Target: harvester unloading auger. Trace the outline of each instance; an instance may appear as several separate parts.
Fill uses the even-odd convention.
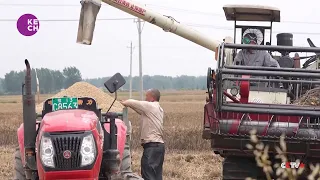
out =
[[[215,52],[215,57],[217,64],[215,71],[208,67],[207,76],[207,83],[208,95],[207,102],[204,106],[204,118],[203,139],[210,139],[214,152],[224,157],[223,170],[223,179],[243,179],[250,177],[257,179],[264,179],[265,175],[256,164],[252,150],[246,148],[246,144],[250,144],[250,131],[255,129],[259,138],[265,145],[269,145],[269,153],[273,164],[278,161],[275,158],[275,145],[279,146],[279,138],[282,134],[286,134],[287,152],[290,162],[298,159],[306,165],[306,174],[309,163],[320,162],[320,144],[319,140],[320,134],[320,108],[315,106],[311,103],[303,106],[299,102],[302,96],[311,89],[319,89],[320,80],[320,61],[319,56],[320,50],[308,38],[309,47],[293,47],[292,33],[283,33],[277,34],[277,45],[271,45],[272,35],[272,22],[280,22],[280,10],[272,7],[247,5],[229,5],[223,7],[227,20],[235,21],[233,42],[213,40],[206,36],[192,29],[177,22],[172,17],[159,14],[131,0],[102,0],[106,3],[114,7],[157,26],[168,32],[175,34]],[[82,6],[78,32],[77,43],[91,45],[93,37],[96,18],[101,6],[101,0],[86,0],[81,2]],[[267,51],[279,63],[280,67],[246,66],[234,63],[234,59],[239,49],[251,49]],[[236,44],[236,33],[239,28],[241,32],[241,38],[246,34],[250,33],[256,35],[257,45],[245,44],[242,40],[240,44]],[[238,21],[251,21],[270,22],[270,26],[258,26],[238,25]],[[298,53],[294,53],[294,57],[290,57],[291,52],[305,52],[316,53],[316,55],[300,58]],[[300,63],[301,59],[308,59],[301,68]],[[269,31],[269,40],[265,34]],[[277,57],[276,52],[281,53]]]

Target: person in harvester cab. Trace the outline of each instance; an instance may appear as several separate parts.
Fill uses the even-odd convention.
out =
[[[234,59],[234,64],[236,65],[255,66],[277,67],[278,68],[280,67],[278,61],[272,58],[270,54],[266,51],[262,50],[244,49],[239,51]],[[245,34],[242,40],[244,44],[252,44],[256,45],[257,43],[257,35],[254,33],[248,33],[246,34]]]

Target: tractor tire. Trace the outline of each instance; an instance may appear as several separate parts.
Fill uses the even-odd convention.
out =
[[[140,177],[132,172],[132,168],[131,153],[130,143],[131,139],[131,131],[132,133],[131,127],[131,123],[129,120],[129,124],[127,137],[124,149],[123,156],[120,168],[121,174],[121,175],[124,179],[125,180],[142,180],[144,179]]]
[[[228,156],[224,159],[223,163],[222,178],[224,180],[243,180],[249,177],[253,179],[265,180],[266,178],[264,173],[261,168],[257,166],[254,158],[246,157]]]
[[[125,180],[142,180],[144,179],[134,173],[132,171],[131,164],[132,166],[131,159],[131,155],[129,147],[126,145],[123,153],[123,157],[120,169],[121,173],[121,175],[124,179]]]
[[[22,163],[20,149],[19,147],[15,149],[17,150],[16,151],[14,155],[15,159],[14,168],[14,176],[13,180],[27,180],[26,178],[24,169]]]
[[[121,162],[121,166],[120,168],[121,172],[132,172],[131,165],[132,165],[131,161],[131,157],[130,146],[129,141],[126,141],[126,142],[123,153],[123,157]],[[128,139],[128,136],[127,137]]]

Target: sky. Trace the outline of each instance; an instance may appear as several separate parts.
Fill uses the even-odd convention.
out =
[[[0,29],[2,43],[0,57],[0,78],[12,70],[18,71],[25,69],[24,59],[28,59],[33,68],[47,68],[61,70],[67,66],[75,66],[81,71],[83,78],[91,78],[111,76],[118,72],[127,76],[130,71],[130,42],[132,41],[134,47],[133,52],[133,76],[139,75],[139,53],[137,24],[132,20],[119,20],[97,21],[92,46],[77,44],[76,39],[81,6],[78,0],[71,0],[67,1],[61,0],[52,1],[46,0],[14,0],[8,1],[0,0]],[[220,41],[227,36],[233,36],[233,22],[225,19],[222,7],[227,4],[250,4],[274,6],[281,10],[281,23],[273,23],[273,39],[272,44],[276,45],[276,34],[283,32],[293,33],[293,45],[298,46],[309,46],[306,38],[311,38],[315,44],[320,46],[320,34],[318,30],[320,26],[320,13],[317,13],[319,2],[312,0],[305,0],[296,4],[289,0],[240,0],[225,0],[221,1],[207,0],[136,0],[135,2],[146,4],[146,8],[173,17],[178,21],[200,32],[209,38]],[[142,23],[143,27],[142,34],[142,75],[166,75],[170,76],[189,75],[195,76],[206,75],[208,67],[215,68],[214,52],[169,32],[165,32],[160,28],[146,22]],[[31,13],[39,19],[40,26],[39,30],[35,35],[27,37],[20,34],[17,29],[16,20],[25,13]],[[129,14],[103,3],[97,19],[116,18],[135,18]],[[41,20],[67,19],[75,21],[42,21]]]

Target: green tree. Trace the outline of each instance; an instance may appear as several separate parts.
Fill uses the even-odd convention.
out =
[[[10,71],[10,72],[5,74],[5,80],[4,78],[5,88],[6,92],[14,93],[18,93],[20,86],[21,88],[22,80],[19,76],[19,74],[15,71]]]
[[[72,85],[77,82],[82,81],[82,76],[80,70],[75,67],[67,67],[63,69],[63,74],[65,78],[64,85],[65,88],[67,88],[71,86]]]
[[[4,83],[4,79],[2,78],[0,78],[0,95],[4,94],[5,90]]]
[[[80,71],[75,67],[65,67],[62,72],[58,70],[53,70],[46,68],[32,69],[32,88],[33,92],[36,92],[36,70],[39,80],[41,93],[56,93],[63,88],[68,88],[73,84],[77,82],[82,81],[82,76]],[[159,75],[151,76],[143,75],[144,90],[151,88],[156,88],[161,90],[174,89],[178,90],[181,89],[199,89],[206,90],[206,76],[197,76],[199,77],[183,75],[175,77]],[[24,81],[25,75],[25,70],[21,71],[11,71],[6,74],[0,85],[0,90],[5,91],[5,93],[14,94],[21,94],[21,85]],[[103,87],[104,82],[111,77],[98,77],[100,78],[85,79],[85,81],[90,83],[99,88]],[[140,91],[140,77],[136,76],[133,78],[132,85],[133,91]],[[124,76],[126,83],[123,87],[124,90],[129,90],[129,84],[130,80],[128,76]]]
[[[63,73],[57,70],[53,70],[55,71],[52,71],[52,74],[54,78],[53,80],[54,88],[52,89],[56,90],[60,90],[64,88],[65,77],[64,77]]]

